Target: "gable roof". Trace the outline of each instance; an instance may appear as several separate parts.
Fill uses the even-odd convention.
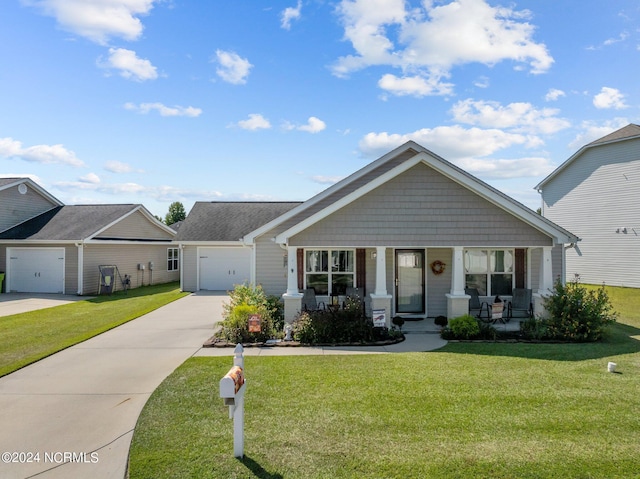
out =
[[[536,190],[540,191],[549,181],[555,177],[572,163],[588,149],[598,146],[633,139],[640,138],[640,125],[634,124],[630,124],[601,138],[587,144],[582,147],[568,159],[564,162],[537,185],[535,187]]]
[[[286,244],[289,238],[325,218],[336,211],[418,164],[423,163],[533,227],[562,243],[577,242],[577,237],[508,196],[414,142],[409,141],[302,204],[245,236],[245,243],[253,242],[256,237],[284,224],[294,217],[296,221],[292,224],[288,224],[275,238],[276,242]]]
[[[180,227],[176,240],[183,242],[200,242],[204,241],[237,242],[244,236],[250,232],[301,204],[300,202],[196,202]]]
[[[42,196],[52,203],[53,206],[61,206],[64,204],[52,195],[51,194],[28,177],[15,177],[11,178],[0,178],[0,190],[6,189],[23,184],[35,190]]]
[[[154,222],[171,234],[176,234],[173,230],[158,222],[142,205],[128,204],[114,205],[79,205],[59,206],[21,224],[0,233],[0,239],[11,240],[56,241],[64,242],[71,241],[87,241],[124,218],[138,211],[142,212],[149,220]]]

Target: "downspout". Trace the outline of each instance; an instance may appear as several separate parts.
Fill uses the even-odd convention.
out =
[[[83,258],[84,244],[81,242],[79,242],[74,245],[77,247],[77,259],[78,267],[77,265],[78,270],[77,275],[77,295],[82,296],[83,294],[83,273],[84,263]]]

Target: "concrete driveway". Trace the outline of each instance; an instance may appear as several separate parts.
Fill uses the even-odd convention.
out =
[[[222,303],[228,299],[227,293],[200,292],[192,294],[126,324],[51,356],[0,379],[0,478],[66,478],[120,479],[125,477],[130,443],[139,414],[151,394],[166,377],[191,356],[229,356],[231,365],[232,348],[201,348],[202,344],[213,334],[213,324],[222,318]],[[386,347],[321,347],[245,348],[246,355],[373,354],[434,350],[447,343],[434,334],[410,334],[404,342]]]
[[[136,421],[151,393],[173,370],[200,349],[204,341],[212,335],[214,322],[221,318],[223,300],[228,298],[227,294],[204,292],[190,295],[144,316],[22,369],[0,379],[0,454],[0,478],[22,478],[35,476],[45,478],[124,478],[129,448]]]
[[[91,299],[93,297],[56,294],[19,293],[5,293],[0,295],[0,317],[23,313],[25,312],[53,307],[73,302]]]

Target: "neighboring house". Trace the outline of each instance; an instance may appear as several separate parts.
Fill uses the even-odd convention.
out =
[[[563,271],[564,246],[578,240],[574,235],[414,142],[408,142],[300,205],[290,203],[272,218],[256,215],[248,222],[241,209],[261,208],[263,204],[200,204],[196,215],[192,209],[178,235],[183,261],[182,288],[189,291],[203,290],[203,262],[219,247],[219,261],[225,261],[223,269],[212,266],[221,275],[244,269],[245,273],[230,280],[240,282],[247,276],[252,283],[261,285],[267,293],[281,295],[285,302],[285,318],[291,321],[300,310],[303,289],[313,287],[321,300],[328,301],[332,295],[343,296],[348,286],[356,286],[366,298],[368,310],[385,310],[387,325],[395,314],[454,317],[468,312],[468,298],[464,287],[477,287],[482,295],[508,297],[515,286],[534,289],[536,312],[542,313],[540,298],[552,288],[554,279]],[[211,232],[197,236],[197,228]],[[237,266],[231,251],[238,251]],[[230,289],[232,285],[227,281],[222,289]],[[221,284],[207,285],[217,289]],[[444,271],[437,267],[444,262]]]
[[[120,277],[129,276],[131,287],[179,280],[179,249],[173,242],[176,232],[155,219],[152,214],[141,205],[64,205],[28,178],[0,179],[0,271],[5,272],[4,291],[9,292],[60,293],[71,294],[96,294],[100,288],[101,279],[99,266],[117,266]],[[120,278],[116,277],[116,289],[122,289]]]
[[[592,284],[605,284],[640,288],[640,125],[630,124],[581,148],[539,184],[535,187],[542,195],[542,212],[545,217],[567,228],[579,236],[580,241],[566,252],[566,281],[579,275],[581,282]]]

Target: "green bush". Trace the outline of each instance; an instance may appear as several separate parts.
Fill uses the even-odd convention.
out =
[[[237,343],[261,342],[281,335],[283,327],[283,308],[278,297],[266,295],[261,286],[253,286],[248,284],[236,285],[234,290],[229,293],[230,302],[223,305],[223,320],[219,323],[220,329],[216,334],[217,338]],[[259,314],[261,318],[261,332],[249,332],[248,327],[249,316]]]
[[[339,310],[306,311],[299,314],[293,323],[293,338],[297,341],[307,344],[365,343],[402,336],[399,332],[390,331],[386,328],[375,328],[371,319],[366,318],[360,302],[353,302],[343,309]]]
[[[579,283],[579,279],[577,276],[574,280],[563,285],[560,280],[556,281],[553,294],[545,299],[544,304],[550,316],[544,320],[548,335],[551,339],[555,339],[580,342],[596,341],[601,339],[606,326],[616,321],[616,316],[604,286],[594,290],[588,290]]]
[[[449,339],[471,339],[480,335],[480,327],[476,318],[467,314],[450,320],[448,329],[453,337]]]

